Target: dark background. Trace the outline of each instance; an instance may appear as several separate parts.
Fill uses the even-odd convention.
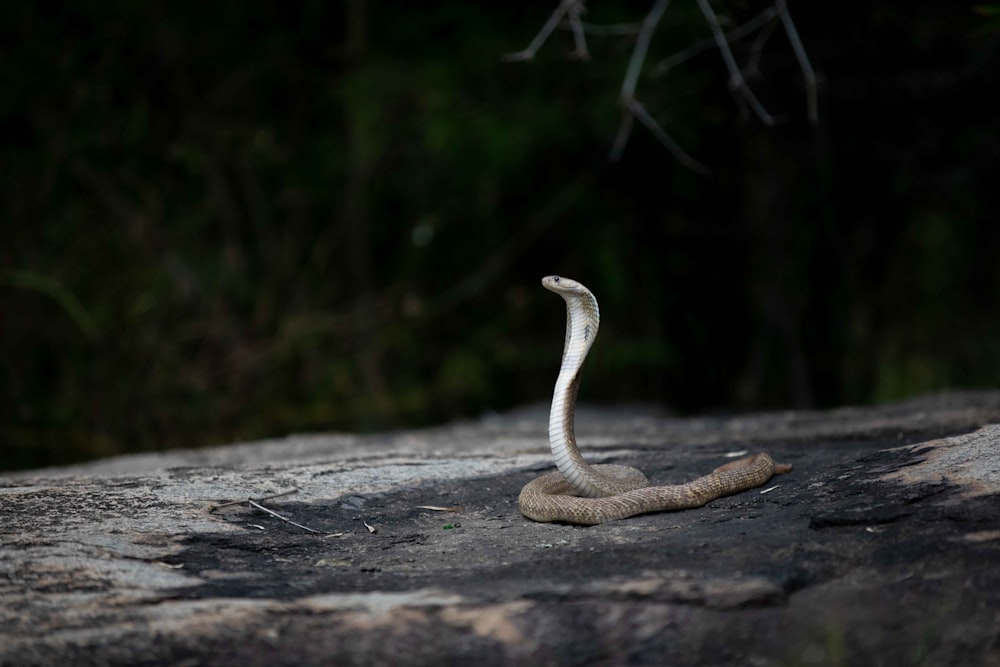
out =
[[[605,320],[582,383],[583,400],[657,402],[681,413],[815,407],[884,401],[947,387],[996,386],[1000,377],[998,202],[1000,23],[996,4],[891,2],[850,8],[834,3],[792,3],[791,12],[820,82],[818,126],[809,126],[801,71],[780,26],[766,44],[751,86],[765,106],[785,122],[769,128],[735,104],[719,52],[712,48],[659,77],[655,64],[711,35],[693,0],[672,2],[655,36],[636,95],[669,133],[711,172],[702,177],[681,166],[638,124],[619,164],[606,160],[620,118],[616,100],[634,38],[591,36],[592,62],[569,60],[570,33],[557,31],[532,63],[502,62],[501,55],[525,47],[557,3],[381,3],[347,2],[92,3],[74,8],[7,2],[0,9],[0,222],[0,468],[30,467],[126,452],[211,444],[316,430],[368,430],[429,424],[548,399],[560,360],[563,302],[538,286],[541,276],[555,272],[581,280],[597,294]],[[592,1],[585,19],[600,24],[639,21],[652,3]],[[767,4],[715,0],[715,9],[733,28]],[[750,57],[753,37],[732,45],[741,64]]]

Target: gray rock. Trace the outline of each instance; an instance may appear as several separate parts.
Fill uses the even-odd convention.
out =
[[[135,456],[0,476],[0,665],[235,664],[247,665],[512,664],[685,665],[1000,664],[1000,392],[952,392],[879,407],[674,420],[646,407],[581,409],[577,428],[585,457],[641,467],[655,483],[679,483],[705,473],[739,452],[765,450],[796,469],[763,488],[724,498],[696,510],[642,516],[603,526],[585,528],[528,522],[517,513],[516,496],[523,483],[549,468],[543,407],[440,428],[373,435],[306,436],[202,450]]]

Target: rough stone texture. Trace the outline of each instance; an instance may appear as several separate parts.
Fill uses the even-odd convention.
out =
[[[674,420],[644,408],[582,410],[577,429],[588,459],[639,466],[657,483],[679,483],[706,472],[738,452],[765,450],[796,468],[767,487],[714,501],[702,509],[644,516],[590,528],[531,523],[516,508],[517,491],[527,480],[549,469],[543,407],[438,429],[365,436],[310,436],[206,450],[131,457],[0,477],[0,664],[359,665],[397,664],[556,665],[1000,665],[1000,424],[1000,392],[965,392],[936,395],[883,407]],[[252,507],[245,501],[292,489],[298,491],[259,504],[317,532],[310,532]]]

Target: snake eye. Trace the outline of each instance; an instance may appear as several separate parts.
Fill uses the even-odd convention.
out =
[[[560,277],[558,276],[553,276],[553,281],[558,283],[560,281]]]

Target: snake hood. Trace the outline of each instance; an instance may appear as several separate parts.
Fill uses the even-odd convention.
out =
[[[543,287],[563,297],[567,305],[567,323],[565,335],[563,358],[563,367],[566,368],[566,354],[573,354],[576,368],[572,375],[575,375],[586,356],[598,332],[600,321],[600,314],[597,300],[588,288],[576,280],[551,274],[541,279]]]
[[[547,289],[560,295],[572,306],[574,301],[578,301],[588,313],[588,317],[599,324],[599,309],[596,299],[589,289],[576,280],[555,275],[551,275],[542,278],[542,285]]]

